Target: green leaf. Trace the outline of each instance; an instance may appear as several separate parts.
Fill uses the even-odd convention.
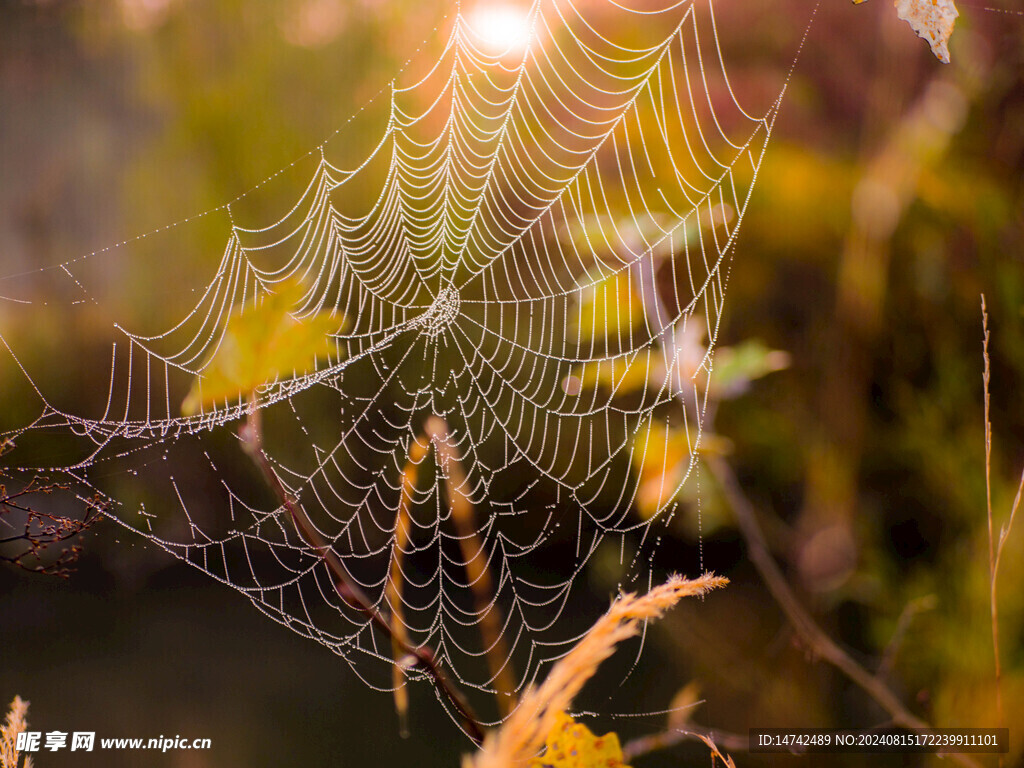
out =
[[[332,335],[339,331],[345,319],[335,313],[323,312],[299,318],[293,312],[300,307],[305,295],[304,287],[296,281],[286,281],[276,287],[276,292],[265,296],[258,306],[248,305],[230,317],[219,345],[203,365],[182,405],[182,413],[186,416],[194,415],[207,408],[247,397],[260,386],[273,380],[312,368],[319,358],[327,358],[333,349]]]
[[[734,398],[746,392],[752,381],[788,367],[790,363],[790,355],[784,351],[771,349],[758,339],[744,341],[732,347],[722,347],[716,352],[714,360],[714,373],[711,379],[711,396],[719,401]]]

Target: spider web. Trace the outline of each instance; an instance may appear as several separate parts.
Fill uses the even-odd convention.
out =
[[[452,18],[440,53],[396,79],[385,107],[358,116],[382,122],[368,151],[359,145],[358,120],[253,191],[217,209],[44,271],[64,302],[82,313],[125,309],[107,286],[109,272],[145,262],[157,272],[145,310],[124,310],[100,359],[96,338],[68,351],[68,370],[109,370],[108,382],[91,415],[61,407],[62,388],[32,375],[8,335],[2,339],[42,407],[29,424],[1,433],[16,442],[12,471],[60,473],[82,499],[102,494],[118,522],[244,595],[270,618],[334,651],[372,686],[389,690],[394,659],[389,641],[339,597],[318,553],[302,540],[242,455],[234,427],[250,408],[241,396],[186,418],[179,412],[183,396],[224,342],[228,318],[297,281],[304,290],[291,312],[296,319],[327,312],[340,318],[332,354],[310,370],[285,373],[257,390],[274,470],[349,572],[384,614],[402,621],[413,644],[426,644],[463,685],[491,693],[497,675],[484,659],[499,652],[519,689],[570,646],[582,626],[566,619],[594,553],[609,546],[620,564],[621,585],[647,585],[657,544],[678,506],[677,494],[694,466],[730,254],[777,111],[752,116],[739,105],[725,73],[712,6],[707,0],[650,6],[540,0],[527,10],[531,37],[524,49],[494,53],[461,13]],[[3,278],[4,296],[13,312],[41,312],[36,273]],[[489,603],[475,602],[463,547],[468,538],[483,549],[495,592]],[[678,473],[664,475],[647,511],[640,514],[638,467],[675,453]],[[212,277],[187,258],[212,230],[227,242]],[[410,492],[408,536],[396,537],[404,473],[414,453],[418,479]],[[473,506],[472,536],[453,523],[450,482]],[[491,612],[500,619],[501,643],[485,648],[475,627]],[[293,187],[300,190],[269,226],[268,209]],[[445,420],[445,432],[424,431],[433,416]],[[388,594],[395,571],[401,571],[401,595]]]

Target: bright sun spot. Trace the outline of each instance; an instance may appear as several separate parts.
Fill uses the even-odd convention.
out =
[[[530,23],[528,11],[509,5],[479,5],[468,15],[468,23],[473,32],[478,36],[484,49],[492,55],[500,55],[523,50],[530,39]]]

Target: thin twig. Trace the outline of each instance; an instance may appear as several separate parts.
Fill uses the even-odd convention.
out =
[[[734,512],[741,533],[746,541],[750,558],[772,595],[804,642],[820,657],[837,668],[871,697],[891,716],[894,724],[913,729],[926,729],[929,724],[909,711],[885,683],[867,671],[834,642],[817,624],[795,596],[769,550],[752,504],[746,497],[729,465],[719,457],[710,454],[703,456]],[[978,766],[977,762],[965,755],[956,753],[949,756],[963,765]]]
[[[882,681],[869,673],[836,644],[814,621],[795,596],[771,555],[753,507],[746,497],[729,465],[719,457],[709,453],[704,456],[705,461],[719,482],[727,500],[733,508],[741,533],[746,541],[750,558],[775,599],[798,633],[815,652],[838,669],[866,692],[889,713],[895,723],[910,728],[926,728],[929,724],[912,714]],[[650,323],[652,319],[659,321],[669,316],[658,293],[648,287],[643,296],[644,311]],[[962,764],[976,766],[976,762],[965,755],[953,754],[953,758]],[[687,411],[688,403],[681,386],[676,392],[676,398]],[[661,341],[664,345],[666,336],[663,331]]]
[[[731,756],[725,755],[720,751],[713,739],[707,736],[698,735],[698,737],[709,749],[711,753],[711,758],[712,768],[714,767],[716,758],[721,760],[725,768],[735,768],[735,764]]]
[[[291,497],[273,468],[262,447],[262,436],[258,407],[253,403],[249,411],[247,420],[240,432],[243,444],[291,520],[300,537],[317,552],[334,578],[336,592],[348,605],[362,614],[392,641],[397,640],[390,622],[371,602],[349,575],[338,557],[322,538],[298,503]],[[468,703],[447,679],[430,650],[423,647],[417,647],[399,639],[399,644],[403,651],[417,660],[415,666],[422,668],[431,679],[437,691],[455,710],[468,736],[477,745],[482,744],[484,736],[483,729]]]
[[[1024,492],[1024,471],[1022,471],[1022,475],[1011,510],[1008,521],[1001,529],[996,551],[994,571],[997,577],[1001,559],[1006,542],[1012,528],[1016,513],[1020,506]],[[993,601],[995,598],[995,584],[993,584]]]
[[[928,724],[911,713],[883,682],[869,673],[836,644],[814,621],[795,596],[771,555],[753,507],[746,497],[729,465],[719,457],[709,453],[704,456],[705,461],[720,484],[727,500],[733,508],[741,533],[746,541],[750,558],[775,599],[798,633],[815,652],[838,669],[867,693],[889,713],[895,723],[910,728],[927,728]],[[658,293],[648,289],[643,297],[644,309],[649,320],[669,317]],[[965,755],[953,754],[953,758],[962,764],[976,766],[976,762]],[[686,411],[688,404],[681,387],[677,392],[677,399]]]
[[[80,538],[93,526],[103,518],[109,507],[109,502],[98,493],[90,499],[80,498],[86,510],[80,519],[38,511],[26,502],[20,504],[14,502],[35,495],[49,495],[57,491],[69,491],[68,484],[50,481],[46,476],[36,475],[18,491],[9,494],[4,484],[0,482],[0,520],[13,509],[24,514],[23,528],[19,533],[0,539],[0,547],[24,542],[26,549],[16,554],[0,554],[0,560],[32,573],[69,578],[82,550],[81,545],[75,544],[63,550],[50,562],[44,562],[44,556],[51,548],[75,538]],[[13,441],[7,440],[0,444],[0,456],[13,446]],[[0,469],[0,481],[6,476]]]
[[[707,743],[704,739],[710,739],[721,748],[734,752],[746,752],[749,748],[749,736],[727,732],[694,724],[687,724],[684,728],[675,728],[658,733],[636,738],[623,745],[623,761],[628,764],[637,758],[653,752],[667,749],[688,741],[700,741]]]
[[[898,617],[896,627],[891,638],[882,655],[882,659],[875,673],[878,678],[884,680],[891,670],[903,639],[913,619],[922,612],[933,610],[938,604],[937,596],[933,594],[927,594],[911,600],[906,604]]]

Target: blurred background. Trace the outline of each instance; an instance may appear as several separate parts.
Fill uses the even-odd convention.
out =
[[[740,735],[753,725],[872,727],[888,716],[795,635],[750,562],[721,481],[734,477],[765,528],[771,551],[804,606],[855,660],[887,682],[913,712],[938,725],[996,725],[989,605],[980,293],[986,294],[992,338],[993,505],[997,529],[1008,514],[1024,459],[1024,263],[1024,16],[1009,4],[961,5],[949,65],[941,65],[884,0],[863,4],[754,1],[716,5],[719,34],[734,87],[751,98],[776,94],[814,13],[732,260],[719,350],[753,357],[715,401],[708,456],[674,533],[682,568],[692,570],[696,555],[734,583],[703,602],[683,605],[650,633],[644,655],[630,675],[631,651],[587,690],[577,706],[602,713],[591,726],[633,737],[662,730],[665,715],[612,716],[664,710],[681,687],[696,680],[704,701],[691,720]],[[434,37],[450,4],[425,0],[90,0],[0,0],[0,277],[53,265],[229,201],[316,146],[383,91],[414,49]],[[411,738],[399,740],[391,697],[365,688],[337,657],[264,618],[231,591],[108,523],[89,530],[76,572],[67,580],[0,568],[0,698],[28,698],[33,729],[94,730],[101,736],[209,736],[213,750],[140,757],[129,752],[41,754],[38,766],[454,765],[469,746],[423,686],[413,692]],[[1009,724],[1024,720],[1024,533],[1019,521],[1003,558],[999,595],[1005,707]],[[0,331],[29,339],[26,367],[59,377],[62,345],[89,342],[89,323],[67,325],[57,311],[33,313],[33,328],[18,327],[7,302],[0,299]],[[0,369],[3,426],[29,422],[38,406],[7,357]],[[128,314],[146,302],[131,290],[142,260],[111,274],[108,299]],[[705,764],[704,747],[684,746],[637,760],[638,766]],[[595,606],[608,599],[608,578],[596,564],[591,575]],[[773,760],[736,754],[739,765],[771,765]],[[886,756],[876,761],[897,766],[929,762]],[[195,255],[182,254],[181,270],[200,269]],[[107,370],[81,373],[105,388]],[[223,246],[222,230],[210,236],[214,254]],[[641,468],[646,475],[675,471],[668,466]]]

